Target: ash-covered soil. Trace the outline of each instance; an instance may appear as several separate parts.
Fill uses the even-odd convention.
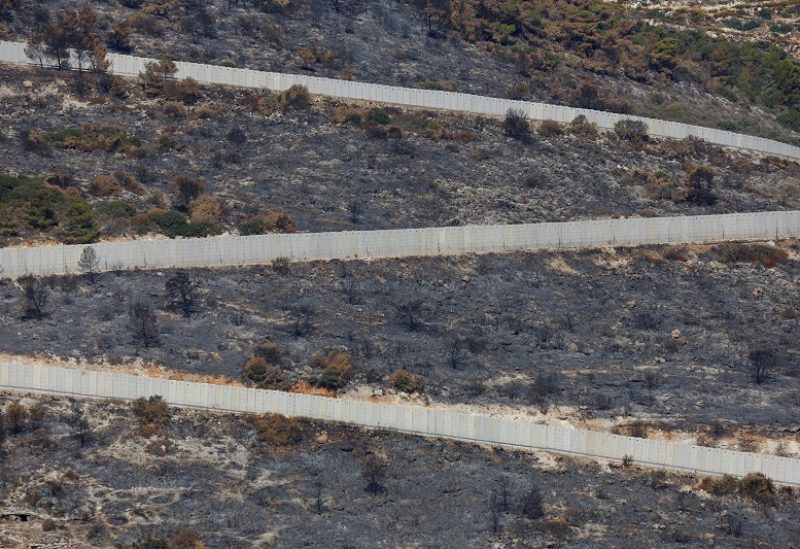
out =
[[[795,243],[783,243],[789,259],[769,269],[745,263],[719,263],[719,250],[706,246],[392,260],[290,264],[287,273],[270,267],[192,271],[199,310],[188,319],[166,306],[165,287],[173,272],[129,272],[99,275],[94,284],[76,277],[53,278],[45,320],[20,320],[21,291],[10,281],[0,286],[0,335],[4,352],[22,354],[50,353],[56,356],[118,364],[139,360],[181,371],[241,378],[245,361],[264,341],[276,343],[281,358],[272,360],[285,384],[316,380],[325,365],[312,360],[332,349],[344,349],[353,355],[353,371],[345,392],[389,392],[389,376],[400,367],[423,379],[427,396],[437,401],[475,405],[504,404],[513,406],[578,410],[586,417],[656,419],[688,431],[712,423],[751,425],[774,432],[796,429],[800,403],[798,341],[798,249]],[[129,305],[135,299],[151,303],[157,314],[159,345],[147,348],[134,341],[129,325]],[[763,383],[755,384],[750,352],[770,350],[769,371]]]
[[[612,100],[624,100],[635,114],[739,131],[790,141],[798,136],[776,122],[774,115],[744,101],[734,102],[707,92],[690,79],[670,81],[654,73],[647,83],[618,76],[601,74],[583,68],[582,57],[572,52],[560,52],[561,62],[554,70],[531,68],[522,74],[510,55],[493,54],[488,49],[463,40],[456,33],[436,31],[429,34],[428,16],[410,3],[391,0],[274,2],[271,9],[246,9],[245,2],[125,2],[108,0],[84,2],[101,15],[102,36],[107,37],[116,22],[128,21],[134,30],[130,40],[134,55],[156,57],[168,56],[176,60],[339,78],[345,70],[351,70],[354,80],[413,87],[446,86],[466,93],[568,104],[575,103],[574,92],[583,81],[592,82]],[[10,39],[24,40],[72,2],[65,0],[15,0],[2,18]],[[203,11],[211,11],[214,21],[210,27],[198,23]],[[631,12],[631,20],[642,18],[641,14]],[[160,3],[160,9],[148,9]]]
[[[131,95],[125,100],[109,100],[100,96],[77,98],[70,92],[72,75],[60,72],[4,68],[3,100],[0,104],[2,172],[36,176],[58,173],[71,177],[80,192],[96,206],[115,200],[126,200],[140,214],[153,207],[170,208],[176,200],[173,190],[177,176],[201,177],[207,193],[222,201],[223,228],[233,228],[250,216],[278,210],[290,214],[297,231],[352,230],[470,224],[550,221],[625,215],[683,215],[792,208],[800,205],[800,169],[796,163],[723,150],[700,143],[665,141],[637,145],[617,139],[611,132],[589,140],[572,135],[545,137],[534,133],[534,143],[524,144],[505,135],[500,121],[438,113],[388,110],[392,123],[404,128],[401,139],[381,139],[359,126],[334,123],[337,108],[351,108],[320,100],[310,111],[258,115],[250,110],[251,93],[218,88],[201,90],[202,100],[187,108],[145,98],[133,81],[126,82]],[[67,129],[81,129],[87,124],[121,129],[141,143],[135,151],[120,153],[26,146],[19,134],[32,130],[43,136]],[[718,201],[711,207],[668,198],[671,193],[680,193],[689,169],[696,164],[713,168]],[[97,198],[88,193],[91,179],[117,172],[131,173],[142,185],[143,193]],[[103,236],[134,232],[126,217],[105,222]],[[435,139],[424,136],[441,130],[459,138]],[[360,106],[365,117],[369,106]]]
[[[385,433],[372,433],[341,425],[305,422],[291,424],[292,441],[266,436],[280,420],[172,409],[164,425],[154,429],[142,423],[129,404],[72,400],[50,397],[23,398],[5,392],[0,401],[7,414],[17,402],[29,415],[4,442],[0,486],[0,543],[4,547],[126,547],[147,537],[172,541],[171,547],[198,547],[187,543],[200,539],[208,548],[282,547],[576,547],[686,546],[745,547],[791,547],[800,533],[796,517],[800,511],[796,489],[778,489],[763,494],[768,504],[758,503],[746,495],[712,496],[702,489],[710,484],[688,476],[601,465],[542,453],[534,455]],[[383,471],[374,490],[368,492],[364,463],[373,462]],[[533,488],[540,494],[540,505],[525,504]],[[542,512],[538,518],[528,518],[525,510]]]

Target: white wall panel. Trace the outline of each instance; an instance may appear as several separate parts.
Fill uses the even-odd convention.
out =
[[[768,139],[733,133],[728,131],[648,118],[555,105],[531,103],[459,93],[412,89],[299,75],[281,74],[183,62],[177,62],[179,78],[189,76],[202,83],[267,89],[280,92],[295,84],[304,85],[315,94],[429,108],[457,110],[500,117],[512,108],[521,110],[534,120],[552,119],[566,124],[580,114],[604,129],[611,129],[616,122],[626,119],[642,120],[647,126],[649,135],[680,139],[690,135],[698,136],[709,142],[724,146],[739,147],[800,160],[800,147]],[[137,76],[152,59],[109,53],[112,73],[128,76]],[[0,61],[18,64],[39,64],[34,60],[28,59],[24,52],[24,43],[0,41]]]

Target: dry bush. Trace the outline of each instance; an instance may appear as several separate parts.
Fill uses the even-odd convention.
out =
[[[333,112],[331,116],[331,122],[338,124],[352,124],[356,126],[361,126],[364,116],[364,112],[362,109],[343,107],[337,107]]]
[[[73,178],[64,174],[57,173],[46,176],[44,180],[45,184],[55,186],[63,189],[72,188],[75,182]]]
[[[314,384],[321,387],[332,390],[339,390],[346,386],[350,379],[353,366],[352,355],[348,352],[343,350],[333,349],[322,355],[316,355],[312,360],[312,365],[317,368],[322,368],[323,372],[312,380]]]
[[[290,260],[286,257],[278,257],[273,260],[271,264],[272,270],[278,274],[285,276],[289,274],[290,270]]]
[[[201,119],[209,119],[218,117],[223,114],[223,109],[220,107],[212,103],[204,103],[194,108],[194,112],[197,117]]]
[[[173,194],[179,199],[181,206],[187,206],[203,192],[204,188],[204,184],[202,179],[198,177],[178,176],[175,180],[175,184],[173,188]]]
[[[775,507],[778,504],[775,486],[770,479],[761,473],[750,473],[740,480],[738,492],[740,496],[748,498],[763,505]]]
[[[293,85],[293,86],[277,95],[276,99],[279,107],[282,111],[297,110],[305,110],[311,107],[312,102],[311,97],[306,87],[298,85]]]
[[[562,125],[558,122],[554,120],[544,120],[539,124],[538,129],[538,133],[544,137],[554,137],[563,135],[564,129]]]
[[[203,195],[194,200],[191,204],[191,212],[190,219],[192,223],[219,224],[222,222],[222,207],[218,199],[209,195]]]
[[[389,386],[394,389],[401,392],[410,393],[418,392],[419,393],[423,392],[424,388],[424,379],[420,376],[414,376],[401,367],[389,376]]]
[[[112,175],[101,175],[96,177],[90,182],[89,191],[93,196],[104,197],[115,196],[119,195],[122,189],[117,179]]]
[[[267,445],[279,448],[283,448],[296,445],[303,441],[304,433],[303,423],[297,418],[289,418],[285,416],[276,414],[269,414],[257,420],[255,424],[257,442],[261,445]]]
[[[530,127],[527,116],[521,111],[509,110],[506,115],[503,126],[507,136],[524,143],[529,143],[531,140],[531,136]]]
[[[289,233],[294,232],[293,222],[290,216],[283,212],[274,211],[265,215],[261,215],[252,217],[239,226],[239,232],[243,235],[254,235],[275,232]]]
[[[183,104],[177,101],[170,100],[165,102],[161,105],[159,109],[162,115],[173,118],[178,119],[184,118],[186,115],[186,109]]]
[[[10,434],[15,435],[20,434],[26,431],[29,425],[29,414],[27,409],[21,404],[17,402],[13,402],[6,408],[4,420],[5,427]]]
[[[568,125],[567,130],[574,135],[589,140],[593,140],[597,139],[600,133],[599,129],[596,123],[588,121],[584,115],[579,115]]]
[[[685,200],[693,204],[700,206],[708,206],[712,205],[716,202],[717,198],[714,192],[714,177],[717,173],[712,168],[704,166],[692,165],[687,172],[686,181]]]
[[[670,175],[662,171],[656,171],[647,176],[645,188],[649,197],[655,199],[677,201],[683,200],[685,196],[685,189],[678,186]]]
[[[714,247],[718,260],[723,263],[751,263],[755,265],[759,265],[765,268],[773,268],[776,264],[788,261],[788,253],[780,248],[764,244],[725,243]]]
[[[572,527],[565,517],[558,517],[558,518],[550,519],[543,521],[539,526],[541,531],[557,539],[563,539],[572,533]]]
[[[161,396],[156,395],[148,398],[141,397],[135,400],[131,404],[131,410],[138,422],[140,427],[140,433],[146,436],[151,436],[156,433],[161,431],[167,424],[170,418],[170,410],[168,404],[163,400]]]
[[[664,250],[663,255],[664,258],[671,261],[688,262],[688,251],[685,247],[679,246],[670,246]]]
[[[775,487],[771,480],[761,473],[751,473],[740,479],[727,475],[720,477],[704,477],[699,484],[699,488],[716,497],[737,495],[749,499],[766,506],[777,506],[777,496]]]
[[[647,141],[647,126],[644,122],[637,120],[625,119],[617,122],[614,127],[615,133],[619,139],[628,141],[639,142]]]
[[[206,549],[206,546],[198,532],[192,529],[186,528],[181,528],[170,540],[169,545],[169,549]]]
[[[141,194],[143,190],[141,183],[132,174],[125,172],[116,172],[111,174],[97,176],[90,182],[89,191],[92,195],[100,197],[116,196],[120,194],[123,190],[137,194]]]
[[[254,356],[261,358],[272,364],[279,364],[283,355],[283,351],[278,344],[271,342],[266,342],[257,346],[254,352]]]

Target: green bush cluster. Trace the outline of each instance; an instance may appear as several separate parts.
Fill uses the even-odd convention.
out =
[[[46,184],[42,178],[24,176],[0,175],[0,236],[14,236],[24,233],[35,233],[54,234],[60,237],[68,244],[82,244],[92,242],[100,232],[94,217],[94,213],[88,203],[73,192],[68,192],[58,187]]]
[[[651,81],[662,75],[677,81],[700,82],[710,91],[724,96],[756,102],[773,110],[781,122],[795,130],[800,130],[800,63],[775,45],[765,41],[738,41],[722,36],[712,36],[704,31],[663,26],[633,19],[627,7],[591,0],[545,0],[533,3],[503,0],[464,0],[457,3],[446,0],[412,0],[428,14],[429,28],[448,28],[461,34],[463,38],[515,60],[523,74],[531,68],[548,70],[547,56],[559,55],[563,62],[600,74],[621,75],[639,81]],[[737,27],[750,28],[759,22],[732,23]]]
[[[189,221],[185,215],[175,210],[164,210],[156,209],[149,212],[146,217],[145,223],[139,225],[139,231],[144,232],[155,229],[172,238],[179,237],[204,237],[219,231],[218,227],[210,223]]]

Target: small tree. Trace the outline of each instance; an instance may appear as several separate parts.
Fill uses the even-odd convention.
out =
[[[350,271],[345,269],[342,274],[341,287],[348,304],[357,304],[360,300],[361,288],[358,282]]]
[[[42,69],[44,66],[44,61],[47,56],[44,36],[40,33],[34,31],[29,37],[26,43],[25,53],[29,59],[39,64]]]
[[[714,192],[714,178],[716,173],[713,169],[708,167],[695,165],[690,168],[687,173],[686,180],[685,198],[687,202],[700,206],[708,206],[713,205],[718,198]]]
[[[400,319],[410,331],[419,331],[423,326],[423,318],[424,308],[423,301],[417,298],[395,304],[396,310]]]
[[[145,92],[150,95],[159,95],[164,91],[166,83],[174,78],[177,73],[177,67],[171,59],[165,57],[157,61],[153,61],[146,64],[144,72],[140,73],[139,77],[144,87]]]
[[[462,350],[463,344],[459,338],[453,336],[448,343],[447,348],[447,363],[453,370],[457,370],[462,364],[464,359]]]
[[[536,519],[541,518],[544,514],[542,494],[536,486],[532,486],[523,499],[522,511],[525,516],[532,519]]]
[[[531,135],[530,126],[527,117],[524,112],[517,110],[510,109],[507,113],[504,123],[504,128],[506,135],[524,143],[530,143],[531,139]]]
[[[47,308],[49,301],[49,290],[43,280],[29,275],[18,280],[22,289],[22,301],[20,305],[20,311],[25,319],[30,318],[40,320],[49,314]]]
[[[78,262],[78,267],[85,273],[92,284],[95,282],[95,276],[100,266],[99,259],[96,252],[92,246],[88,246],[83,249]]]
[[[84,447],[91,441],[92,435],[90,424],[81,411],[77,410],[70,419],[70,422],[74,430],[73,437],[78,443],[80,448]]]
[[[387,464],[386,460],[375,454],[371,453],[361,462],[362,474],[367,483],[365,490],[374,495],[380,493],[385,490],[384,481],[386,476]]]
[[[129,326],[131,330],[133,339],[137,343],[149,347],[158,345],[158,328],[155,314],[150,304],[143,299],[136,299],[130,304],[129,315],[130,322]]]
[[[196,295],[197,289],[197,285],[187,272],[183,270],[178,270],[172,276],[168,278],[165,284],[166,299],[168,308],[181,311],[185,318],[189,318],[191,315],[199,310],[198,300]]]
[[[204,188],[202,179],[185,176],[178,176],[175,181],[174,192],[179,199],[180,202],[178,206],[182,209],[188,208],[189,204],[199,196],[203,192]]]
[[[28,428],[29,422],[29,415],[28,411],[24,406],[17,402],[13,402],[7,408],[5,416],[5,421],[8,431],[12,435],[22,434]]]
[[[756,349],[749,352],[749,365],[753,380],[757,384],[761,384],[769,379],[778,361],[776,355],[770,349]]]

